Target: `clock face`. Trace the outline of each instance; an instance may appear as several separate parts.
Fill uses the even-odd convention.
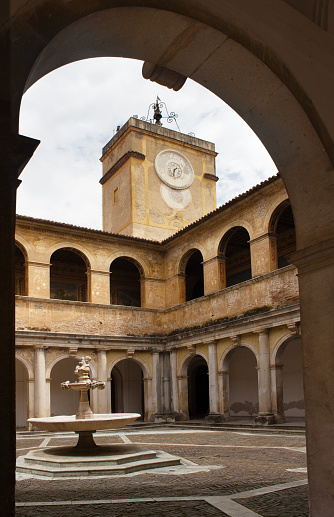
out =
[[[165,184],[175,189],[186,189],[192,184],[194,177],[194,171],[188,159],[183,155],[177,151],[169,150],[163,150],[155,157],[155,168],[158,175]]]

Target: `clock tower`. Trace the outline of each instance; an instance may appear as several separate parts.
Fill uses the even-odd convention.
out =
[[[161,241],[187,225],[199,219],[216,208],[216,187],[215,160],[216,154],[214,144],[161,126],[132,117],[122,126],[103,149],[101,160],[103,167],[103,175],[100,181],[103,188],[103,231]]]

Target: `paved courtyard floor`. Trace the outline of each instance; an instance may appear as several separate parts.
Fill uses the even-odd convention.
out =
[[[292,430],[275,430],[229,429],[147,428],[129,428],[116,432],[106,432],[94,435],[97,444],[131,443],[152,449],[164,451],[183,458],[182,465],[175,467],[167,467],[133,474],[95,478],[64,479],[60,480],[31,477],[25,474],[17,474],[16,496],[17,500],[16,515],[20,517],[42,516],[47,517],[218,517],[305,517],[309,515],[308,504],[305,444],[305,434]],[[25,455],[30,449],[76,444],[76,436],[66,433],[54,435],[47,433],[17,433],[17,456]]]

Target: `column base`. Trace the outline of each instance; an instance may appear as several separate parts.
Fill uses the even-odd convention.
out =
[[[167,422],[174,423],[178,418],[178,414],[176,413],[155,413],[153,416],[153,421],[157,423],[163,422]]]
[[[275,424],[276,422],[275,415],[273,414],[260,414],[255,418],[255,422],[257,425],[261,425],[265,426]]]
[[[208,413],[210,414],[206,416],[205,419],[207,422],[211,422],[216,423],[225,422],[225,418],[223,414],[215,413]]]

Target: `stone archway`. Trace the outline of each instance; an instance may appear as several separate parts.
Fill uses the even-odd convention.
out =
[[[75,368],[78,363],[78,359],[69,357],[61,359],[54,364],[51,370],[50,395],[50,412],[51,416],[64,415],[75,415],[78,409],[80,393],[72,390],[62,390],[60,384],[65,381],[76,382],[78,378],[74,373]]]
[[[194,419],[203,418],[209,414],[210,407],[209,398],[209,379],[208,366],[206,360],[200,355],[194,355],[189,362],[187,371],[188,379],[188,411],[190,419]]]
[[[333,96],[334,82],[332,37],[325,25],[321,27],[282,0],[271,3],[258,0],[249,3],[227,0],[222,5],[215,2],[182,0],[175,6],[166,1],[152,4],[161,7],[148,13],[144,0],[137,0],[117,17],[117,9],[102,10],[114,4],[100,0],[87,4],[74,0],[69,10],[66,2],[28,1],[16,2],[2,26],[0,37],[6,39],[10,30],[12,43],[1,79],[1,89],[5,134],[3,167],[9,174],[2,179],[2,234],[0,241],[4,248],[0,263],[1,271],[9,271],[3,286],[1,340],[5,349],[12,350],[4,369],[2,394],[6,398],[14,378],[13,347],[13,272],[11,268],[14,222],[16,178],[35,149],[37,142],[16,135],[20,99],[26,84],[67,61],[100,55],[119,55],[152,61],[196,80],[225,100],[247,121],[266,146],[280,171],[290,198],[296,226],[297,250],[293,260],[299,267],[299,274],[303,335],[304,376],[309,454],[309,471],[312,515],[330,515],[334,494],[330,483],[333,458],[328,454],[333,440],[330,417],[332,413],[333,367],[332,324],[328,315],[334,308],[333,228],[332,204],[334,151]],[[5,400],[9,410],[4,416],[8,423],[6,439],[0,440],[14,457],[14,440],[8,437],[14,432],[13,406],[15,400],[13,395]],[[325,398],[320,408],[317,400],[321,392]],[[108,28],[107,38],[101,37],[103,27]],[[7,88],[10,79],[12,88]],[[9,463],[14,467],[13,458]]]
[[[117,362],[112,369],[110,374],[111,380],[111,400],[112,412],[121,413],[140,413],[144,418],[145,412],[144,392],[143,371],[141,366],[136,360],[126,358]]]

